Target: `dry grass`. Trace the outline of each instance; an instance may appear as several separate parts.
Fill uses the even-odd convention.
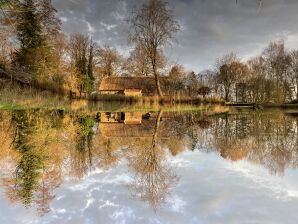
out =
[[[25,87],[19,86],[21,85],[14,84],[8,81],[0,81],[0,109],[11,109],[34,108],[63,108],[68,107],[69,101],[67,97],[58,95],[47,91],[41,91],[27,86]]]

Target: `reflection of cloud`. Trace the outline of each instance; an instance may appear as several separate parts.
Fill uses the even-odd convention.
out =
[[[215,212],[220,210],[223,208],[227,208],[229,203],[228,203],[233,196],[231,192],[225,191],[226,192],[220,191],[217,193],[213,194],[209,201],[207,202],[205,206],[206,210],[210,211],[211,212]]]
[[[106,202],[105,200],[103,204],[99,206],[99,209],[110,207],[119,207],[119,205],[112,202],[108,200]]]
[[[173,211],[179,213],[183,213],[185,212],[185,208],[187,204],[187,203],[180,198],[178,197],[180,196],[175,195],[173,196],[168,198],[167,202],[170,204],[172,212]]]
[[[176,157],[171,157],[173,158],[169,158],[169,162],[171,163],[173,167],[174,167],[180,168],[185,167],[183,168],[191,166],[191,162],[188,160]]]
[[[132,223],[132,221],[136,219],[136,215],[132,209],[128,207],[123,207],[119,209],[112,213],[111,218],[117,223],[121,224]]]
[[[58,209],[56,212],[60,214],[62,214],[66,213],[66,209]]]
[[[266,188],[270,190],[274,193],[276,198],[280,198],[284,200],[288,200],[291,198],[298,198],[298,190],[296,186],[295,187],[290,185],[282,178],[277,176],[273,176],[269,174],[268,173],[266,169],[259,166],[257,166],[245,161],[238,161],[240,162],[232,163],[228,163],[227,169],[229,169],[235,172],[241,173],[243,177],[244,177],[248,178],[262,187]]]
[[[84,191],[89,188],[90,185],[95,184],[122,184],[124,185],[130,183],[131,179],[131,177],[127,175],[129,174],[110,175],[106,175],[105,177],[98,179],[100,178],[96,178],[99,176],[97,172],[96,174],[98,175],[89,175],[89,177],[85,180],[78,183],[73,183],[73,185],[69,186],[69,189],[73,191]]]
[[[88,209],[91,204],[94,203],[95,199],[93,198],[89,198],[91,199],[87,199],[87,203],[86,204],[85,209]]]

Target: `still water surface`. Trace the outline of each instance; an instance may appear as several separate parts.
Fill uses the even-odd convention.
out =
[[[191,112],[103,112],[94,114],[60,111],[36,110],[0,111],[0,137],[1,141],[0,164],[0,223],[154,223],[298,223],[298,117],[296,113],[280,112],[251,112],[216,114],[209,111]]]

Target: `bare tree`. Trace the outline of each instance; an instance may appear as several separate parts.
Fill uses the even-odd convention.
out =
[[[105,77],[113,76],[118,74],[119,72],[120,74],[120,69],[122,65],[122,58],[121,56],[115,48],[111,48],[110,46],[104,46],[97,51],[97,61],[95,62],[98,67],[99,65],[100,71],[100,78]]]
[[[234,62],[238,61],[237,56],[233,53],[231,53],[224,56],[217,61],[217,66],[218,70],[217,79],[218,84],[222,85],[224,92],[224,97],[226,101],[229,101],[230,100],[230,96],[231,90],[233,85],[237,79],[237,78],[233,73],[231,70],[230,65]]]
[[[172,39],[174,34],[179,30],[179,26],[178,21],[174,20],[172,11],[168,7],[168,3],[161,0],[150,0],[141,6],[138,11],[133,11],[130,19],[131,27],[130,40],[137,45],[144,47],[145,52],[149,59],[151,63],[153,74],[155,78],[156,85],[157,91],[159,96],[162,97],[162,91],[160,85],[159,79],[159,75],[157,70],[158,56],[158,52],[160,52],[162,47]]]
[[[146,54],[143,47],[141,46],[136,46],[136,47],[130,54],[129,58],[127,59],[126,66],[125,66],[129,75],[138,76],[148,76],[150,72],[150,63],[149,59]]]
[[[176,175],[171,169],[166,162],[163,148],[158,143],[158,136],[161,122],[162,114],[162,109],[158,114],[152,138],[148,143],[137,148],[136,152],[133,156],[129,158],[129,166],[134,170],[135,174],[133,183],[129,185],[130,189],[134,196],[138,197],[143,201],[148,202],[155,211],[159,208],[164,204],[166,200],[166,196],[170,193],[170,189],[176,185],[179,179]]]
[[[273,99],[275,102],[280,103],[284,102],[288,99],[290,99],[289,94],[289,85],[288,78],[290,61],[290,57],[285,47],[284,41],[282,40],[275,42],[271,42],[269,45],[264,51],[262,55],[265,61],[266,65],[266,69],[267,77],[273,81],[274,81],[273,92],[274,92]]]
[[[290,55],[291,58],[291,62],[290,66],[291,70],[290,75],[290,80],[294,88],[295,94],[296,99],[298,100],[298,50],[293,50]]]

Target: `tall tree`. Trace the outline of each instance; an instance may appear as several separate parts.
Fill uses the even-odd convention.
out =
[[[89,52],[88,61],[87,70],[88,78],[92,81],[94,81],[95,80],[94,75],[94,49],[96,46],[92,39],[90,41],[89,48]]]
[[[16,54],[16,62],[21,66],[29,70],[35,70],[36,64],[36,58],[32,57],[36,55],[38,50],[42,48],[46,45],[45,39],[43,35],[42,30],[40,18],[36,12],[36,6],[33,0],[25,0],[27,1],[17,2],[17,8],[18,12],[16,14],[16,21],[17,37],[20,43],[20,48]]]
[[[290,62],[290,57],[286,49],[283,41],[276,41],[278,42],[274,42],[270,43],[268,47],[264,50],[263,55],[262,55],[264,59],[266,64],[266,68],[267,78],[273,79],[274,83],[273,90],[274,94],[273,99],[276,102],[281,103],[287,101],[285,100],[289,98],[289,88],[287,77],[288,77],[288,73]]]
[[[143,4],[137,11],[133,12],[130,20],[131,26],[130,40],[137,45],[143,46],[146,54],[150,61],[155,79],[157,91],[159,96],[162,97],[162,92],[159,79],[159,75],[157,69],[158,57],[158,53],[162,50],[161,48],[172,39],[174,34],[179,30],[179,26],[177,21],[175,20],[172,11],[168,8],[168,3],[161,0],[149,0],[148,2]]]
[[[221,58],[217,63],[218,68],[217,81],[223,88],[224,92],[224,97],[226,101],[229,101],[231,96],[232,91],[236,88],[237,84],[244,76],[248,74],[248,70],[247,66],[240,62],[236,55],[234,53],[230,53]]]
[[[71,35],[69,46],[70,55],[71,63],[72,70],[75,70],[76,76],[77,86],[81,95],[82,92],[91,92],[94,87],[94,74],[93,76],[94,60],[93,62],[95,43],[89,40],[89,37],[79,33],[76,33]]]
[[[230,69],[230,65],[234,62],[238,60],[235,54],[233,53],[231,53],[224,56],[220,59],[217,62],[218,71],[217,76],[217,80],[218,84],[222,85],[224,92],[224,97],[226,101],[229,101],[230,100],[230,96],[231,90],[233,85],[237,79],[237,77],[232,73]]]
[[[169,73],[168,77],[171,84],[171,91],[173,91],[176,95],[178,91],[182,93],[182,91],[180,91],[184,89],[184,86],[186,78],[186,73],[184,67],[181,65],[177,64],[173,66],[172,67]]]

